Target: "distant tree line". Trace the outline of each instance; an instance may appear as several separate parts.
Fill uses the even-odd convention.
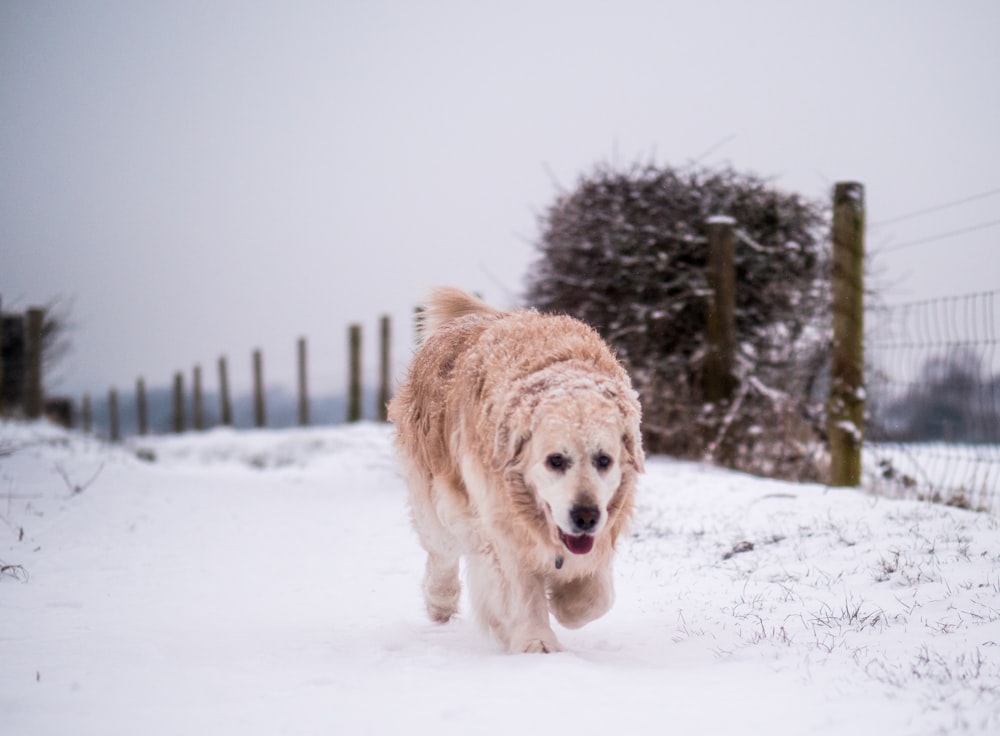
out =
[[[990,376],[983,366],[982,357],[970,348],[962,348],[931,357],[925,361],[917,378],[896,397],[880,400],[875,396],[869,428],[869,436],[874,440],[908,442],[941,441],[960,443],[1000,443],[1000,374]]]

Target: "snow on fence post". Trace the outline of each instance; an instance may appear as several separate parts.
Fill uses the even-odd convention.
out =
[[[361,325],[354,324],[349,326],[349,382],[348,393],[347,422],[356,422],[362,419],[361,387]]]
[[[308,426],[310,422],[309,413],[309,406],[307,384],[307,343],[305,337],[299,337],[297,345],[298,381],[298,422],[300,426]]]
[[[172,414],[173,426],[174,433],[183,433],[185,422],[183,400],[183,376],[181,372],[174,373],[173,394],[173,410]]]
[[[856,486],[860,484],[865,401],[863,355],[864,285],[863,281],[865,210],[863,185],[856,182],[839,182],[834,187],[832,236],[833,258],[832,290],[833,338],[830,390],[827,412],[827,426],[831,463],[830,486]]]
[[[717,404],[728,402],[735,387],[734,367],[735,357],[735,276],[734,257],[736,240],[734,219],[726,216],[712,216],[707,221],[708,245],[707,281],[711,292],[706,325],[708,350],[705,361],[703,390],[706,403]]]
[[[391,370],[390,361],[391,323],[389,315],[382,315],[380,323],[380,377],[378,399],[378,418],[382,423],[387,421],[388,404],[391,398]]]
[[[145,436],[148,432],[148,405],[144,378],[138,377],[136,385],[137,426],[139,436]]]
[[[253,351],[253,373],[254,395],[254,408],[255,426],[258,428],[264,428],[266,424],[265,398],[264,394],[262,354],[261,350],[257,349]]]
[[[42,373],[42,335],[44,319],[44,310],[39,308],[29,308],[26,313],[24,348],[25,374],[23,401],[23,408],[25,415],[28,419],[36,419],[41,417],[43,408]]]
[[[220,421],[223,426],[231,426],[233,422],[232,419],[232,408],[230,399],[229,388],[227,364],[225,356],[219,356],[218,361],[219,385],[220,409]]]

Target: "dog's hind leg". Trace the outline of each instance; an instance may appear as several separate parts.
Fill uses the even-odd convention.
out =
[[[458,558],[448,557],[428,551],[423,584],[423,590],[427,612],[430,618],[437,623],[447,623],[457,611],[460,594],[459,567]]]
[[[423,592],[428,616],[435,622],[446,623],[458,610],[461,588],[459,576],[459,550],[457,540],[441,521],[437,502],[442,494],[432,492],[419,503],[415,493],[411,507],[413,524],[421,544],[427,553],[423,586]]]

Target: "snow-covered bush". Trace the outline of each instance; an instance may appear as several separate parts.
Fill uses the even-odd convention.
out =
[[[818,391],[829,343],[828,207],[795,194],[779,191],[761,178],[727,169],[718,171],[643,166],[620,171],[606,165],[581,178],[575,189],[560,196],[541,218],[540,258],[528,274],[528,302],[541,310],[570,314],[592,324],[612,345],[631,373],[644,405],[645,442],[650,450],[685,457],[709,458],[729,466],[782,477],[815,478],[817,473],[817,450],[822,433],[822,397]],[[716,214],[735,218],[739,240],[736,253],[736,389],[730,401],[710,406],[702,398],[701,377],[705,354],[708,304],[706,220]]]

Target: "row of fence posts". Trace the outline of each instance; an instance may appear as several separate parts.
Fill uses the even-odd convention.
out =
[[[827,401],[827,431],[831,465],[829,483],[833,486],[858,486],[861,481],[861,459],[865,410],[864,341],[864,306],[865,210],[863,185],[856,182],[842,182],[835,185],[833,197],[832,250],[832,327],[833,333],[829,397]],[[707,220],[708,258],[707,278],[711,297],[706,328],[708,345],[703,386],[706,400],[713,403],[730,401],[736,388],[734,373],[736,346],[735,316],[736,290],[735,268],[736,222],[730,217],[714,217]]]
[[[865,205],[863,185],[855,182],[836,183],[833,198],[832,253],[832,292],[833,346],[827,414],[827,428],[831,463],[830,484],[836,486],[856,486],[860,484],[865,401],[863,340],[864,290],[863,278]],[[735,321],[735,221],[727,217],[713,217],[708,222],[708,282],[711,293],[707,329],[708,352],[705,370],[705,395],[710,402],[729,401],[737,385],[734,376],[736,342]],[[41,337],[44,312],[33,308],[26,314],[24,414],[31,419],[42,414],[41,369]],[[361,326],[354,324],[348,330],[349,375],[346,420],[351,423],[362,419]],[[390,317],[381,317],[378,416],[384,422],[390,394]],[[307,347],[305,337],[298,341],[298,424],[306,426],[310,422],[307,386]],[[253,351],[254,426],[266,427],[262,352]],[[231,425],[233,421],[226,358],[221,356],[218,363],[221,425]],[[173,431],[182,432],[187,425],[184,409],[184,375],[175,373],[173,385]],[[205,428],[200,366],[193,371],[192,428]],[[145,383],[141,377],[137,382],[138,432],[145,435],[149,430]],[[117,390],[109,391],[109,435],[114,442],[120,439]],[[84,396],[81,411],[83,430],[90,431],[91,409],[89,396]]]
[[[187,429],[202,430],[206,428],[204,397],[201,366],[196,365],[192,372],[190,423],[186,414],[184,376],[181,371],[173,375],[171,423],[174,432],[179,433]],[[345,420],[350,423],[363,419],[362,340],[362,326],[353,323],[348,329],[348,388]],[[379,421],[387,421],[387,405],[391,397],[391,320],[389,316],[381,316],[379,332],[379,377],[376,414]],[[306,337],[299,337],[297,344],[297,417],[299,426],[308,426],[310,422],[310,406],[308,390],[308,349]],[[252,352],[253,400],[253,425],[257,428],[267,427],[263,352],[257,349]],[[228,364],[225,355],[218,358],[219,412],[219,424],[227,427],[233,425],[233,410],[230,389]],[[139,435],[149,434],[149,414],[145,380],[139,377],[136,384],[137,431]],[[117,389],[111,388],[108,395],[109,439],[114,442],[121,440],[118,394]],[[89,395],[84,395],[81,408],[81,425],[84,432],[90,432],[92,424],[92,409]]]
[[[0,309],[0,415],[22,415],[30,419],[40,418],[46,410],[43,392],[43,333],[45,318],[45,310],[34,306],[23,313],[4,313]]]

